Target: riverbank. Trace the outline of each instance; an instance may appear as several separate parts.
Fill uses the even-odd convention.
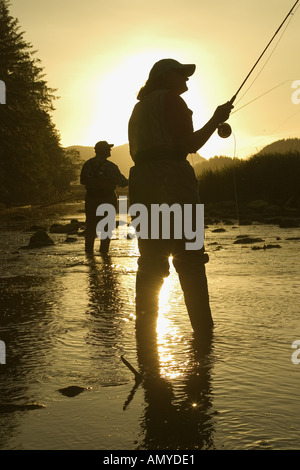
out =
[[[16,205],[10,207],[0,206],[0,229],[17,229],[25,230],[33,226],[40,226],[51,225],[51,223],[55,223],[56,219],[66,216],[70,213],[71,207],[73,212],[80,214],[84,212],[84,205],[85,191],[83,187],[79,185],[74,185],[70,191],[56,198],[36,204]]]
[[[232,201],[226,201],[219,203],[210,203],[204,204],[205,222],[206,226],[222,225],[229,226],[238,225],[242,226],[246,225],[259,224],[275,225],[281,228],[300,228],[300,210],[293,208],[284,208],[277,206],[271,206],[263,201],[256,201],[238,206]],[[82,227],[85,219],[84,208],[84,197],[79,198],[73,195],[61,202],[42,205],[36,205],[18,206],[4,209],[0,209],[0,229],[21,230],[28,230],[35,227],[42,227],[46,230],[49,230],[52,224],[59,223],[62,219],[69,220],[68,217],[72,211],[72,216],[78,219]]]
[[[234,201],[226,201],[215,203],[208,203],[204,204],[205,212],[205,224],[219,223],[223,223],[227,225],[232,225],[237,223],[240,225],[250,225],[254,223],[278,225],[279,227],[290,228],[295,228],[300,227],[300,209],[296,207],[272,205],[263,200],[254,200],[247,203],[238,203]]]

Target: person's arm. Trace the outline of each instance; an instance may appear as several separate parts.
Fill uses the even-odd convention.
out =
[[[228,119],[233,105],[229,102],[217,107],[211,119],[200,129],[194,132],[192,118],[192,113],[188,108],[186,104],[182,98],[174,93],[169,93],[166,95],[165,106],[165,112],[169,130],[177,147],[187,154],[191,153],[195,153],[205,144],[220,124]]]
[[[128,186],[128,179],[120,172],[118,177],[117,184],[120,187],[124,187]]]
[[[105,176],[111,179],[115,184],[116,185],[120,187],[124,187],[128,186],[128,180],[121,172],[117,165],[112,162],[107,162],[107,163],[104,167],[103,172]]]
[[[225,122],[229,117],[232,107],[233,109],[232,103],[228,102],[224,104],[219,106],[218,106],[215,112],[210,120],[200,129],[194,132],[189,136],[187,138],[186,144],[189,149],[189,153],[194,153],[198,151],[208,140],[221,123]]]

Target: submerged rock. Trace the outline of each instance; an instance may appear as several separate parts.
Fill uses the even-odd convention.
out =
[[[31,237],[28,245],[20,248],[25,249],[39,248],[41,247],[50,246],[54,245],[54,241],[52,239],[47,233],[46,231],[42,229],[38,229]]]
[[[279,245],[275,245],[271,244],[267,245],[264,244],[263,246],[254,246],[250,249],[255,250],[263,250],[277,248],[281,248],[281,246]]]
[[[58,390],[61,394],[65,396],[72,397],[76,396],[84,391],[88,390],[92,390],[91,389],[87,387],[73,386],[69,386],[64,388],[58,389]]]
[[[80,225],[78,221],[73,219],[69,224],[58,224],[56,223],[51,225],[50,229],[50,233],[56,233],[60,234],[65,233],[69,234],[73,233],[77,233]]]
[[[222,228],[215,228],[217,229],[213,229],[212,232],[213,233],[219,233],[226,232],[226,229]]]
[[[44,408],[46,406],[38,403],[30,403],[28,404],[0,404],[0,412],[5,412],[24,411],[39,409]]]
[[[239,238],[233,242],[235,243],[233,244],[250,244],[258,242],[264,242],[264,240],[260,238],[242,237],[244,238]]]
[[[31,237],[29,243],[30,246],[49,246],[54,245],[54,242],[52,238],[48,235],[46,231],[42,229],[38,229]]]
[[[64,243],[68,243],[69,244],[74,243],[78,241],[77,238],[67,236],[67,237],[64,241]]]

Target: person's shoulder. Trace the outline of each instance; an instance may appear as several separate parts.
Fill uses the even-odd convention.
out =
[[[172,106],[176,106],[182,108],[187,108],[187,105],[183,98],[172,90],[167,90],[165,96],[165,101],[166,105]]]
[[[105,163],[105,165],[109,166],[111,168],[115,169],[119,169],[117,164],[116,164],[113,162],[109,160],[108,159]]]
[[[95,162],[95,157],[91,157],[93,158],[90,158],[83,163],[83,166],[88,166],[92,164],[93,162],[94,160]]]
[[[187,105],[186,103],[181,96],[174,92],[170,90],[166,92],[165,97],[165,105],[168,109],[172,110],[180,110],[187,109]]]
[[[171,102],[173,102],[183,104],[186,106],[186,104],[183,98],[177,93],[171,90],[166,90],[165,97],[165,99]]]

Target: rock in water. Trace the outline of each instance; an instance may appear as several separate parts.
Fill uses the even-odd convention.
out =
[[[260,238],[242,237],[244,238],[239,238],[232,243],[237,244],[249,244],[257,242],[264,242],[264,240]]]
[[[67,233],[71,234],[72,233],[77,233],[79,229],[79,222],[72,219],[72,221],[68,224],[62,225],[64,224],[56,224],[51,225],[50,229],[50,233],[57,233],[62,234]]]
[[[38,403],[30,403],[28,404],[0,404],[0,412],[5,413],[5,412],[24,411],[39,409],[44,408],[46,406]]]
[[[51,246],[54,245],[54,242],[44,229],[38,229],[31,237],[28,245],[26,246],[21,246],[20,249],[30,249],[39,248],[47,246]]]
[[[47,233],[46,231],[42,229],[38,229],[32,236],[30,239],[28,247],[31,248],[41,247],[54,245],[54,241],[52,239]]]
[[[67,386],[69,387],[58,389],[58,390],[61,394],[65,396],[72,397],[76,396],[86,390],[91,390],[88,388],[77,386]]]

